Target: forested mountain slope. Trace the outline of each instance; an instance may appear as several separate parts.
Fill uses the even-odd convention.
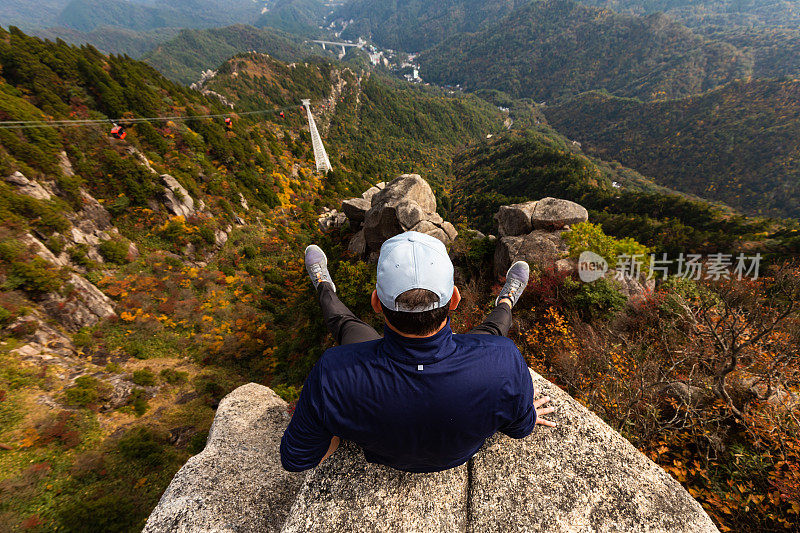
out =
[[[51,26],[55,21],[61,11],[71,0],[42,0],[34,3],[27,0],[4,0],[0,5],[0,25],[4,26],[8,26],[12,25],[22,27],[25,29]]]
[[[472,95],[454,95],[441,89],[409,85],[380,74],[349,69],[332,70],[329,63],[319,60],[290,67],[269,57],[247,54],[229,60],[205,86],[238,103],[243,111],[260,108],[266,100],[289,106],[299,92],[317,100],[329,84],[336,86],[338,97],[314,106],[318,124],[326,134],[326,145],[333,161],[341,161],[345,167],[379,181],[402,173],[413,172],[422,173],[437,186],[443,186],[450,173],[450,160],[457,149],[473,141],[504,129],[504,115],[495,107]],[[320,80],[315,86],[301,80]]]
[[[82,31],[89,31],[102,26],[120,27],[140,31],[169,27],[197,28],[222,26],[240,23],[250,23],[258,17],[263,3],[251,0],[163,0],[156,3],[119,0],[72,0],[58,16],[55,24]]]
[[[534,2],[515,11],[505,19],[474,34],[460,34],[419,55],[423,79],[440,84],[460,84],[469,89],[498,89],[515,96],[551,101],[592,89],[605,89],[615,94],[645,99],[668,98],[692,94],[714,87],[748,73],[751,67],[749,60],[731,45],[708,41],[662,15],[639,18],[590,7],[567,0],[544,0]]]
[[[754,62],[753,76],[760,77],[795,75],[800,71],[800,3],[796,0],[766,0],[754,2],[741,2],[730,0],[583,0],[585,4],[610,9],[618,12],[639,15],[644,15],[661,12],[713,40],[730,43],[750,55]]]
[[[32,30],[31,34],[41,38],[53,41],[60,39],[68,43],[77,45],[90,44],[105,54],[123,54],[134,58],[138,58],[150,51],[158,44],[175,38],[181,30],[174,28],[162,28],[145,31],[136,31],[123,28],[107,26],[97,27],[90,31],[81,31],[66,27],[59,26]]]
[[[260,29],[243,25],[237,25],[228,27],[198,30],[188,29],[181,30],[179,35],[159,45],[140,58],[157,69],[168,78],[187,85],[197,81],[204,70],[216,68],[229,58],[240,53],[252,51],[268,54],[278,60],[287,62],[294,61],[313,55],[324,55],[323,49],[306,44],[298,36],[271,29]]]
[[[585,4],[612,9],[616,11],[634,14],[646,14],[662,12],[692,27],[703,27],[730,28],[738,26],[746,28],[797,28],[800,24],[800,3],[796,0],[768,0],[748,1],[726,0],[582,0]]]
[[[713,91],[689,98],[650,103],[612,97],[599,93],[588,93],[572,101],[544,110],[552,126],[582,143],[588,152],[608,160],[616,160],[653,178],[660,184],[722,202],[753,214],[799,217],[800,211],[800,83],[788,80],[754,80],[746,82],[735,82]]]
[[[138,531],[176,469],[202,447],[217,402],[228,390],[254,379],[272,383],[289,398],[325,344],[323,329],[310,312],[302,311],[311,294],[293,287],[302,280],[301,251],[318,229],[315,203],[330,203],[350,191],[343,177],[337,180],[338,193],[312,173],[313,159],[302,115],[279,122],[277,114],[237,118],[229,132],[221,120],[227,109],[218,102],[167,80],[146,64],[119,57],[105,57],[88,47],[79,49],[0,31],[0,120],[103,119],[107,117],[185,116],[185,120],[144,122],[128,128],[125,141],[110,137],[108,123],[75,128],[0,129],[0,458],[0,530]],[[88,294],[104,315],[93,318],[80,303]],[[214,119],[190,119],[191,115],[224,114]]]
[[[477,144],[460,153],[454,161],[454,183],[452,189],[453,217],[489,232],[494,224],[492,217],[500,205],[523,202],[547,196],[569,199],[587,207],[591,220],[602,223],[608,233],[621,237],[632,237],[658,251],[673,254],[690,251],[705,252],[734,249],[759,240],[758,247],[765,252],[786,253],[789,249],[800,250],[800,242],[786,241],[781,243],[781,236],[794,224],[746,218],[733,212],[728,208],[667,191],[649,189],[627,178],[623,168],[592,160],[581,154],[571,152],[568,146],[557,138],[530,130],[510,133]],[[774,234],[777,240],[770,242],[769,234]]]
[[[510,13],[516,8],[525,4],[529,0],[445,0],[433,2],[421,0],[353,0],[338,9],[329,19],[345,26],[342,35],[354,40],[360,37],[368,37],[383,47],[409,52],[418,52],[440,43],[459,33],[476,31],[499,20]]]
[[[358,314],[377,323],[364,296],[374,288],[374,268],[345,252],[353,228],[320,233],[318,213],[397,173],[418,171],[432,181],[440,214],[484,227],[498,202],[553,194],[585,202],[597,222],[616,235],[634,235],[657,250],[704,251],[723,247],[782,252],[800,247],[797,227],[784,222],[746,219],[726,208],[664,192],[630,170],[583,156],[577,146],[542,125],[538,131],[504,133],[509,115],[475,96],[402,83],[357,66],[318,59],[287,64],[261,54],[243,54],[225,62],[204,87],[230,98],[236,109],[168,80],[145,63],[58,43],[46,43],[15,30],[0,33],[0,121],[98,120],[82,127],[0,128],[0,531],[138,531],[177,468],[202,448],[216,407],[227,392],[249,380],[268,385],[288,401],[295,400],[303,380],[324,349],[331,346],[302,263],[302,249],[316,241],[329,255],[340,298]],[[611,316],[625,300],[607,286],[556,285],[530,291],[516,339],[531,363],[550,369],[569,354],[590,354],[564,374],[564,385],[627,435],[639,447],[668,468],[707,471],[686,482],[723,524],[753,523],[753,514],[743,511],[745,497],[725,483],[734,476],[748,476],[746,491],[772,502],[774,483],[786,482],[796,462],[791,447],[767,460],[756,476],[733,457],[754,460],[792,428],[765,433],[762,447],[730,448],[715,462],[703,462],[710,434],[726,443],[729,418],[716,407],[690,427],[704,430],[693,435],[658,426],[658,400],[618,386],[646,379],[651,391],[664,379],[680,379],[687,369],[673,367],[671,344],[658,353],[662,325],[680,315],[665,299],[591,326],[566,320],[580,311]],[[491,303],[494,280],[485,265],[491,241],[460,237],[451,251],[465,282],[465,310],[456,319],[463,332]],[[301,98],[309,98],[335,169],[324,177],[316,173]],[[756,516],[760,524],[791,523],[791,503],[778,497]],[[717,357],[702,333],[680,336],[682,352]],[[128,129],[124,140],[109,135],[112,117]],[[597,337],[586,332],[610,333],[618,318],[626,327],[619,336]],[[102,314],[86,311],[85,296],[95,297]],[[530,109],[522,122],[538,123],[539,111]],[[618,405],[636,405],[622,417]],[[734,474],[717,466],[728,459]],[[512,113],[531,106],[518,102]],[[681,321],[674,331],[690,331]]]
[[[399,171],[428,171],[443,192],[449,157],[457,146],[503,128],[503,113],[481,100],[400,84],[320,60],[291,66],[257,54],[233,59],[210,84],[238,99],[237,110],[267,110],[263,114],[239,116],[216,100],[167,80],[148,65],[122,57],[105,57],[92,48],[42,42],[14,30],[0,33],[0,121],[98,119],[85,127],[0,129],[0,485],[0,531],[16,531],[28,523],[43,530],[138,531],[177,467],[202,447],[217,403],[228,391],[251,380],[270,385],[291,402],[318,355],[330,345],[302,265],[302,250],[313,240],[339,258],[343,249],[340,239],[318,233],[318,212]],[[327,176],[316,175],[305,114],[298,102],[311,97],[336,169]],[[358,312],[365,311],[362,289],[371,279],[363,263],[343,261],[331,266],[347,272],[338,288],[342,299]],[[107,118],[185,117],[128,124],[125,140],[112,138]],[[90,294],[104,313],[93,318],[80,305]],[[223,123],[225,115],[234,118],[230,130]]]
[[[778,77],[787,76],[798,77],[800,73],[800,28],[780,28],[776,29],[755,27],[737,29],[721,28],[715,31],[706,33],[709,38],[719,41],[730,43],[749,55],[753,61],[753,77]]]
[[[261,15],[253,24],[258,27],[268,27],[305,36],[316,36],[325,34],[320,28],[323,24],[325,16],[332,10],[323,0],[273,0],[267,4]]]

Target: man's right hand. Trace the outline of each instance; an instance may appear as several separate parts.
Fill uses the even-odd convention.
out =
[[[534,406],[537,415],[536,424],[538,424],[553,427],[557,426],[555,422],[542,418],[543,415],[546,415],[554,412],[555,408],[551,406],[549,407],[544,407],[544,405],[550,402],[550,397],[546,396],[536,399],[539,395],[541,391],[534,387]]]

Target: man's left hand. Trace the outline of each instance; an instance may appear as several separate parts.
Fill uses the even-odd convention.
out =
[[[554,412],[555,408],[551,406],[549,407],[544,407],[544,405],[550,402],[550,396],[544,396],[534,400],[534,406],[537,415],[536,424],[538,424],[553,427],[557,426],[555,422],[542,418],[543,415],[547,415]],[[538,389],[534,388],[534,399],[542,392]]]

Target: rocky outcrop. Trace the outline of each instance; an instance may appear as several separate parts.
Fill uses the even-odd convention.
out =
[[[17,187],[18,192],[32,197],[39,200],[47,200],[51,199],[51,194],[35,180],[30,180],[20,172],[17,171],[5,178],[7,182]]]
[[[588,220],[588,212],[584,207],[574,202],[566,200],[547,197],[539,200],[536,204],[531,217],[532,226],[537,229],[556,230]]]
[[[444,220],[436,212],[436,198],[428,183],[417,174],[405,174],[387,184],[380,183],[364,192],[360,198],[352,198],[342,202],[341,210],[346,216],[352,228],[359,230],[352,239],[348,248],[354,255],[374,254],[379,251],[383,242],[393,236],[406,231],[416,231],[436,237],[447,245],[455,240],[457,232],[452,224]]]
[[[30,331],[29,335],[24,336],[24,344],[10,351],[20,356],[25,360],[33,361],[41,365],[55,359],[59,362],[67,361],[75,355],[76,351],[72,341],[61,331],[48,324],[46,319],[37,310],[33,310],[28,314],[19,318],[7,326],[8,331]]]
[[[560,532],[581,531],[632,531],[701,533],[718,531],[702,508],[681,485],[589,410],[537,374],[531,372],[535,386],[551,397],[557,412],[550,417],[559,424],[554,428],[537,428],[530,437],[517,441],[496,434],[472,460],[470,531],[497,532],[512,530]]]
[[[347,223],[348,219],[345,213],[341,213],[334,209],[332,209],[325,207],[327,208],[323,208],[323,212],[318,218],[318,226],[322,232],[328,232],[342,227]]]
[[[366,252],[367,248],[366,241],[363,229],[354,234],[349,242],[348,247],[348,252],[357,257],[362,257]]]
[[[104,294],[94,285],[79,274],[72,273],[68,281],[71,289],[62,293],[49,293],[41,297],[40,303],[46,312],[68,330],[74,331],[97,324],[101,320],[115,316],[113,301]],[[65,266],[70,265],[65,253],[57,257],[40,241],[30,234],[23,234],[20,239],[24,243],[37,255],[43,259],[57,266]]]
[[[495,434],[465,466],[433,474],[411,474],[367,463],[358,447],[346,442],[328,460],[304,477],[281,471],[278,456],[279,439],[288,420],[285,403],[263,386],[251,384],[237,389],[221,402],[205,451],[194,457],[178,472],[146,524],[145,532],[222,532],[433,531],[503,532],[508,531],[639,531],[681,533],[710,533],[718,531],[700,505],[672,478],[576,400],[532,371],[533,384],[551,396],[556,412],[549,417],[559,424],[554,428],[538,426],[530,436],[519,441]]]
[[[573,202],[549,197],[536,201],[501,206],[495,216],[500,237],[495,250],[494,263],[495,275],[503,276],[512,263],[522,260],[541,270],[577,272],[577,263],[571,262],[567,257],[569,250],[561,234],[569,229],[570,224],[588,220],[588,214],[585,208]]]
[[[498,232],[501,237],[522,235],[528,233],[533,229],[531,219],[534,210],[538,202],[532,201],[524,203],[500,206],[498,213],[494,217],[498,225]]]
[[[386,182],[379,182],[362,193],[362,198],[367,199],[371,201],[372,197],[386,187]]]
[[[175,178],[168,174],[164,174],[160,176],[165,185],[164,192],[164,205],[170,212],[177,216],[189,217],[195,213],[195,204],[193,199],[188,192]]]
[[[414,474],[398,471],[384,466],[367,463],[358,447],[346,442],[332,457],[310,473],[301,489],[281,533],[297,533],[331,531],[374,532],[408,531],[429,532],[438,531],[443,532],[462,531],[466,529],[468,514],[468,466],[464,465],[447,471],[428,474]]]
[[[537,201],[501,206],[495,216],[500,236],[495,249],[494,266],[496,276],[503,276],[513,262],[522,260],[540,271],[551,271],[566,275],[578,275],[578,261],[573,257],[567,257],[570,251],[564,239],[564,235],[571,230],[571,226],[588,220],[588,211],[578,204],[567,200],[547,197]],[[603,273],[602,277],[612,283],[620,293],[629,298],[637,298],[654,289],[654,280],[636,279],[612,268]]]
[[[353,198],[343,201],[341,205],[341,210],[352,223],[363,223],[367,213],[371,207],[371,199],[361,197],[363,198]]]
[[[143,531],[152,533],[175,532],[264,532],[279,531],[304,479],[303,475],[284,471],[281,466],[278,451],[280,439],[289,419],[286,403],[271,390],[263,386],[252,383],[238,388],[223,399],[219,406],[204,450],[190,459],[175,476],[148,520]]]
[[[68,282],[73,288],[65,295],[54,293],[48,293],[41,298],[42,307],[63,326],[73,332],[85,327],[90,327],[105,319],[116,315],[112,301],[95,286],[80,275],[72,273]]]
[[[65,250],[56,255],[31,233],[24,233],[18,237],[32,252],[53,265],[72,269],[84,273],[86,268],[72,263],[66,249],[74,245],[82,245],[88,258],[99,264],[105,262],[97,248],[105,241],[117,236],[119,231],[112,224],[110,213],[91,195],[81,188],[79,208],[75,213],[67,210],[64,214],[71,224],[63,234],[54,233],[52,238],[60,240],[64,245]],[[43,295],[38,300],[45,312],[53,319],[69,331],[76,331],[84,327],[93,326],[103,319],[115,316],[113,302],[94,285],[78,273],[72,272],[64,290]],[[40,200],[49,200],[62,193],[54,182],[30,180],[20,173],[16,172],[5,179],[18,187],[18,191]],[[64,175],[75,175],[66,153],[59,154],[59,167]],[[27,349],[32,354],[41,351],[35,339]],[[131,243],[130,250],[132,257],[139,253]],[[40,329],[46,334],[43,323],[38,321]],[[54,347],[63,343],[53,341]],[[46,349],[47,343],[40,346]]]
[[[494,259],[495,271],[497,275],[504,275],[512,263],[520,260],[525,261],[541,270],[553,270],[557,262],[570,252],[559,231],[552,232],[536,230],[525,235],[501,237],[496,247]]]
[[[619,292],[628,298],[632,298],[640,296],[654,289],[655,285],[655,280],[635,279],[629,275],[620,271],[611,268],[603,277],[614,285]]]

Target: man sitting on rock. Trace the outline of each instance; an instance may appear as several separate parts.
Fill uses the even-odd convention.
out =
[[[366,460],[410,472],[433,472],[452,468],[467,462],[497,430],[515,439],[529,435],[536,424],[556,425],[540,417],[554,411],[547,396],[537,399],[525,361],[513,342],[505,337],[511,325],[511,310],[528,284],[529,268],[526,262],[515,262],[508,271],[505,284],[495,302],[495,308],[482,324],[467,334],[452,334],[448,312],[456,309],[461,298],[454,284],[454,268],[443,243],[435,238],[418,232],[405,232],[386,241],[381,247],[377,270],[377,285],[371,296],[372,308],[385,317],[384,337],[354,315],[336,296],[336,288],[327,269],[327,258],[321,249],[313,244],[305,250],[305,265],[317,292],[326,324],[340,346],[326,350],[307,378],[292,419],[283,436],[280,449],[284,469],[298,472],[318,465],[335,451],[341,438],[352,441],[363,449]]]

